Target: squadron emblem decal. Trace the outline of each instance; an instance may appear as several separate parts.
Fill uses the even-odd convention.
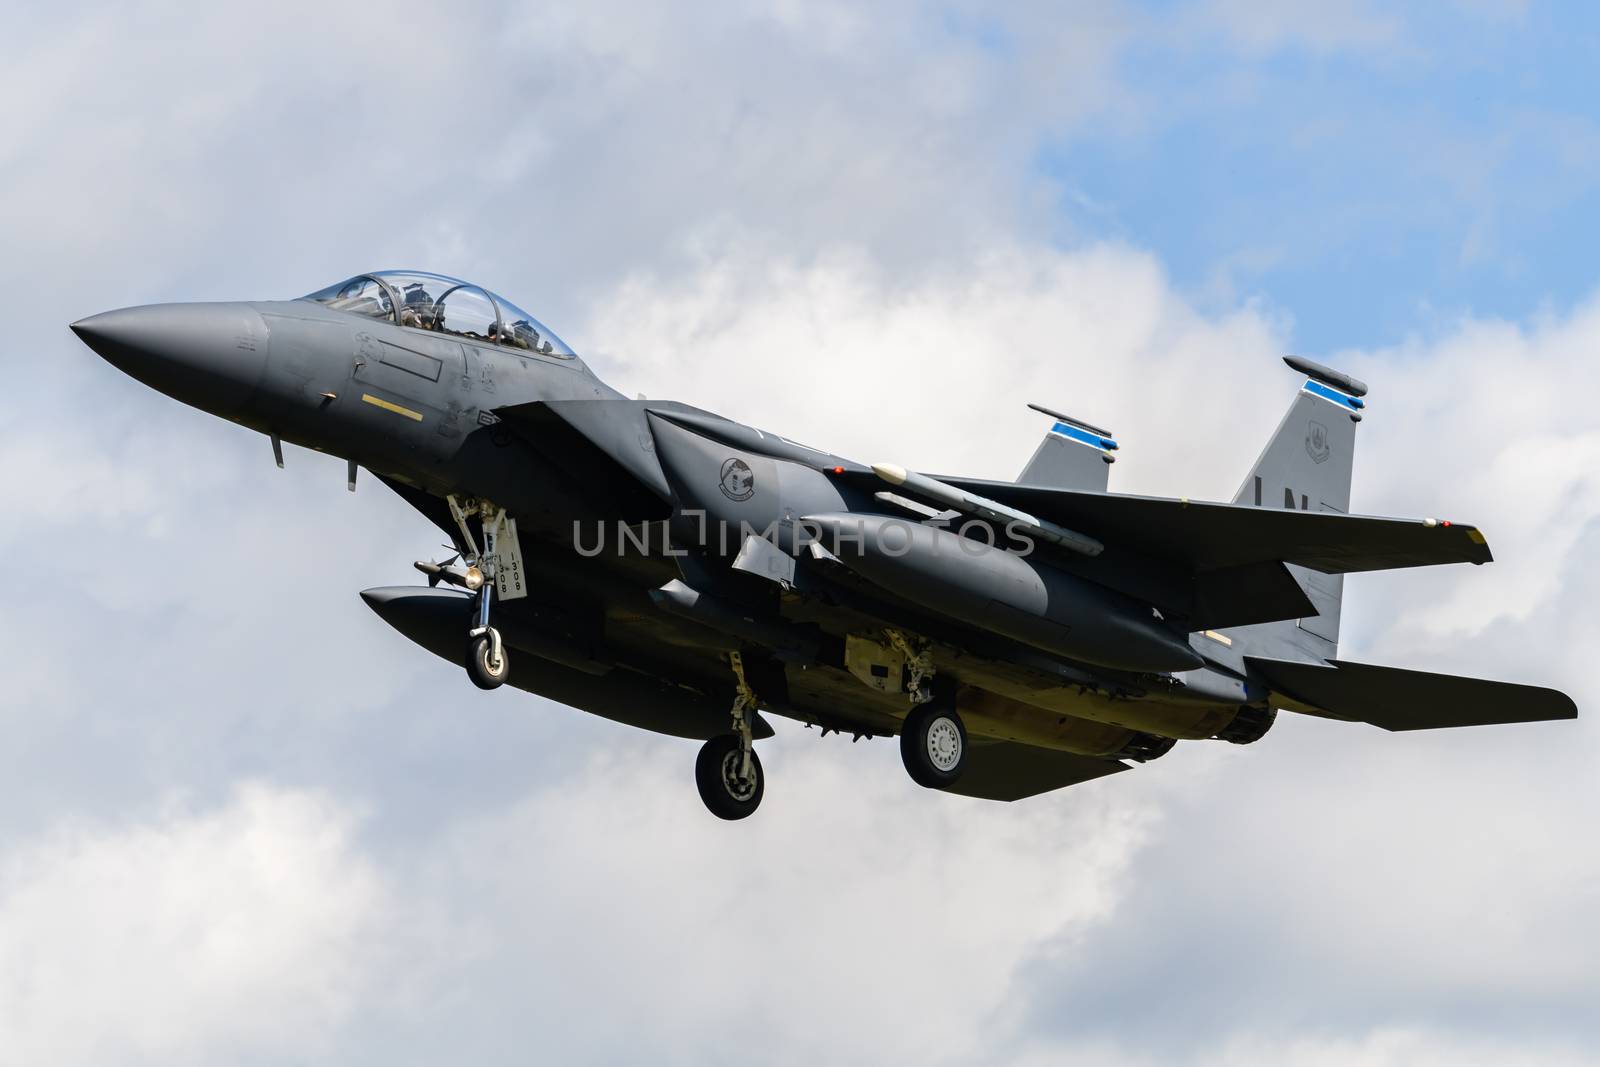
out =
[[[748,464],[737,458],[728,458],[721,467],[720,480],[720,489],[727,498],[736,502],[740,502],[750,499],[754,492],[754,475]]]
[[[1320,464],[1327,460],[1331,453],[1327,427],[1313,420],[1309,424],[1305,443],[1308,454],[1315,463]]]

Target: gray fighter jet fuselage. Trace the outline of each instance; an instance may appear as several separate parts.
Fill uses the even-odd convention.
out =
[[[1016,483],[930,476],[891,464],[866,465],[676,402],[630,399],[605,384],[545,326],[493,292],[421,271],[363,275],[296,301],[149,305],[91,316],[71,328],[114,366],[172,397],[270,436],[280,466],[284,441],[338,456],[371,471],[452,537],[458,560],[418,563],[429,585],[366,590],[364,599],[404,635],[465,669],[482,689],[511,684],[622,722],[704,741],[695,776],[708,808],[726,819],[749,815],[765,788],[753,741],[772,733],[758,709],[857,737],[899,734],[907,770],[920,785],[1008,801],[1115,772],[1166,753],[1179,740],[1257,741],[1282,709],[1403,729],[1572,718],[1572,701],[1551,690],[1350,663],[1335,658],[1343,573],[1491,558],[1477,528],[1447,521],[1379,519],[1348,515],[1352,447],[1366,386],[1306,360],[1288,360],[1307,380],[1234,503],[1222,505],[1106,493],[1116,443],[1108,432],[1055,412],[1041,447]]]

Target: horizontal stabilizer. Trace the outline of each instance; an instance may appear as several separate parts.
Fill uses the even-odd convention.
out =
[[[1128,765],[1119,761],[1072,754],[1010,742],[975,744],[968,749],[965,768],[959,779],[944,791],[982,799],[1014,801],[1126,770]]]
[[[1577,718],[1577,709],[1571,698],[1554,689],[1335,660],[1325,664],[1246,657],[1247,668],[1266,682],[1276,696],[1287,698],[1288,709],[1348,721],[1366,722],[1391,731],[1401,731],[1556,720]]]

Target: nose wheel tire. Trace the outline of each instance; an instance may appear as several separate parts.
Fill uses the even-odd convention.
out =
[[[466,670],[473,683],[481,689],[492,690],[504,684],[509,674],[509,657],[504,645],[500,643],[498,659],[494,658],[496,642],[486,632],[469,639],[465,664]]]
[[[744,774],[744,759],[740,738],[733,735],[722,735],[708,740],[701,749],[696,760],[695,773],[696,783],[703,801],[712,814],[726,820],[742,819],[752,814],[760,804],[764,790],[764,776],[758,756],[752,750],[748,775]]]
[[[964,768],[967,745],[967,734],[960,716],[953,708],[924,705],[916,708],[907,716],[901,734],[901,754],[906,769],[911,778],[920,785],[930,788],[944,788],[958,780]]]

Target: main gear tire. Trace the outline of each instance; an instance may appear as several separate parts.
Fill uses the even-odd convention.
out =
[[[964,769],[967,746],[967,733],[959,713],[953,708],[931,705],[922,705],[909,712],[899,737],[902,759],[909,776],[918,784],[928,788],[941,789],[956,783]]]
[[[739,737],[730,734],[713,737],[703,745],[697,757],[695,768],[696,783],[703,801],[712,814],[726,820],[743,819],[754,813],[761,801],[764,791],[764,775],[759,758],[753,750],[750,754],[750,775],[743,775],[743,753]]]

